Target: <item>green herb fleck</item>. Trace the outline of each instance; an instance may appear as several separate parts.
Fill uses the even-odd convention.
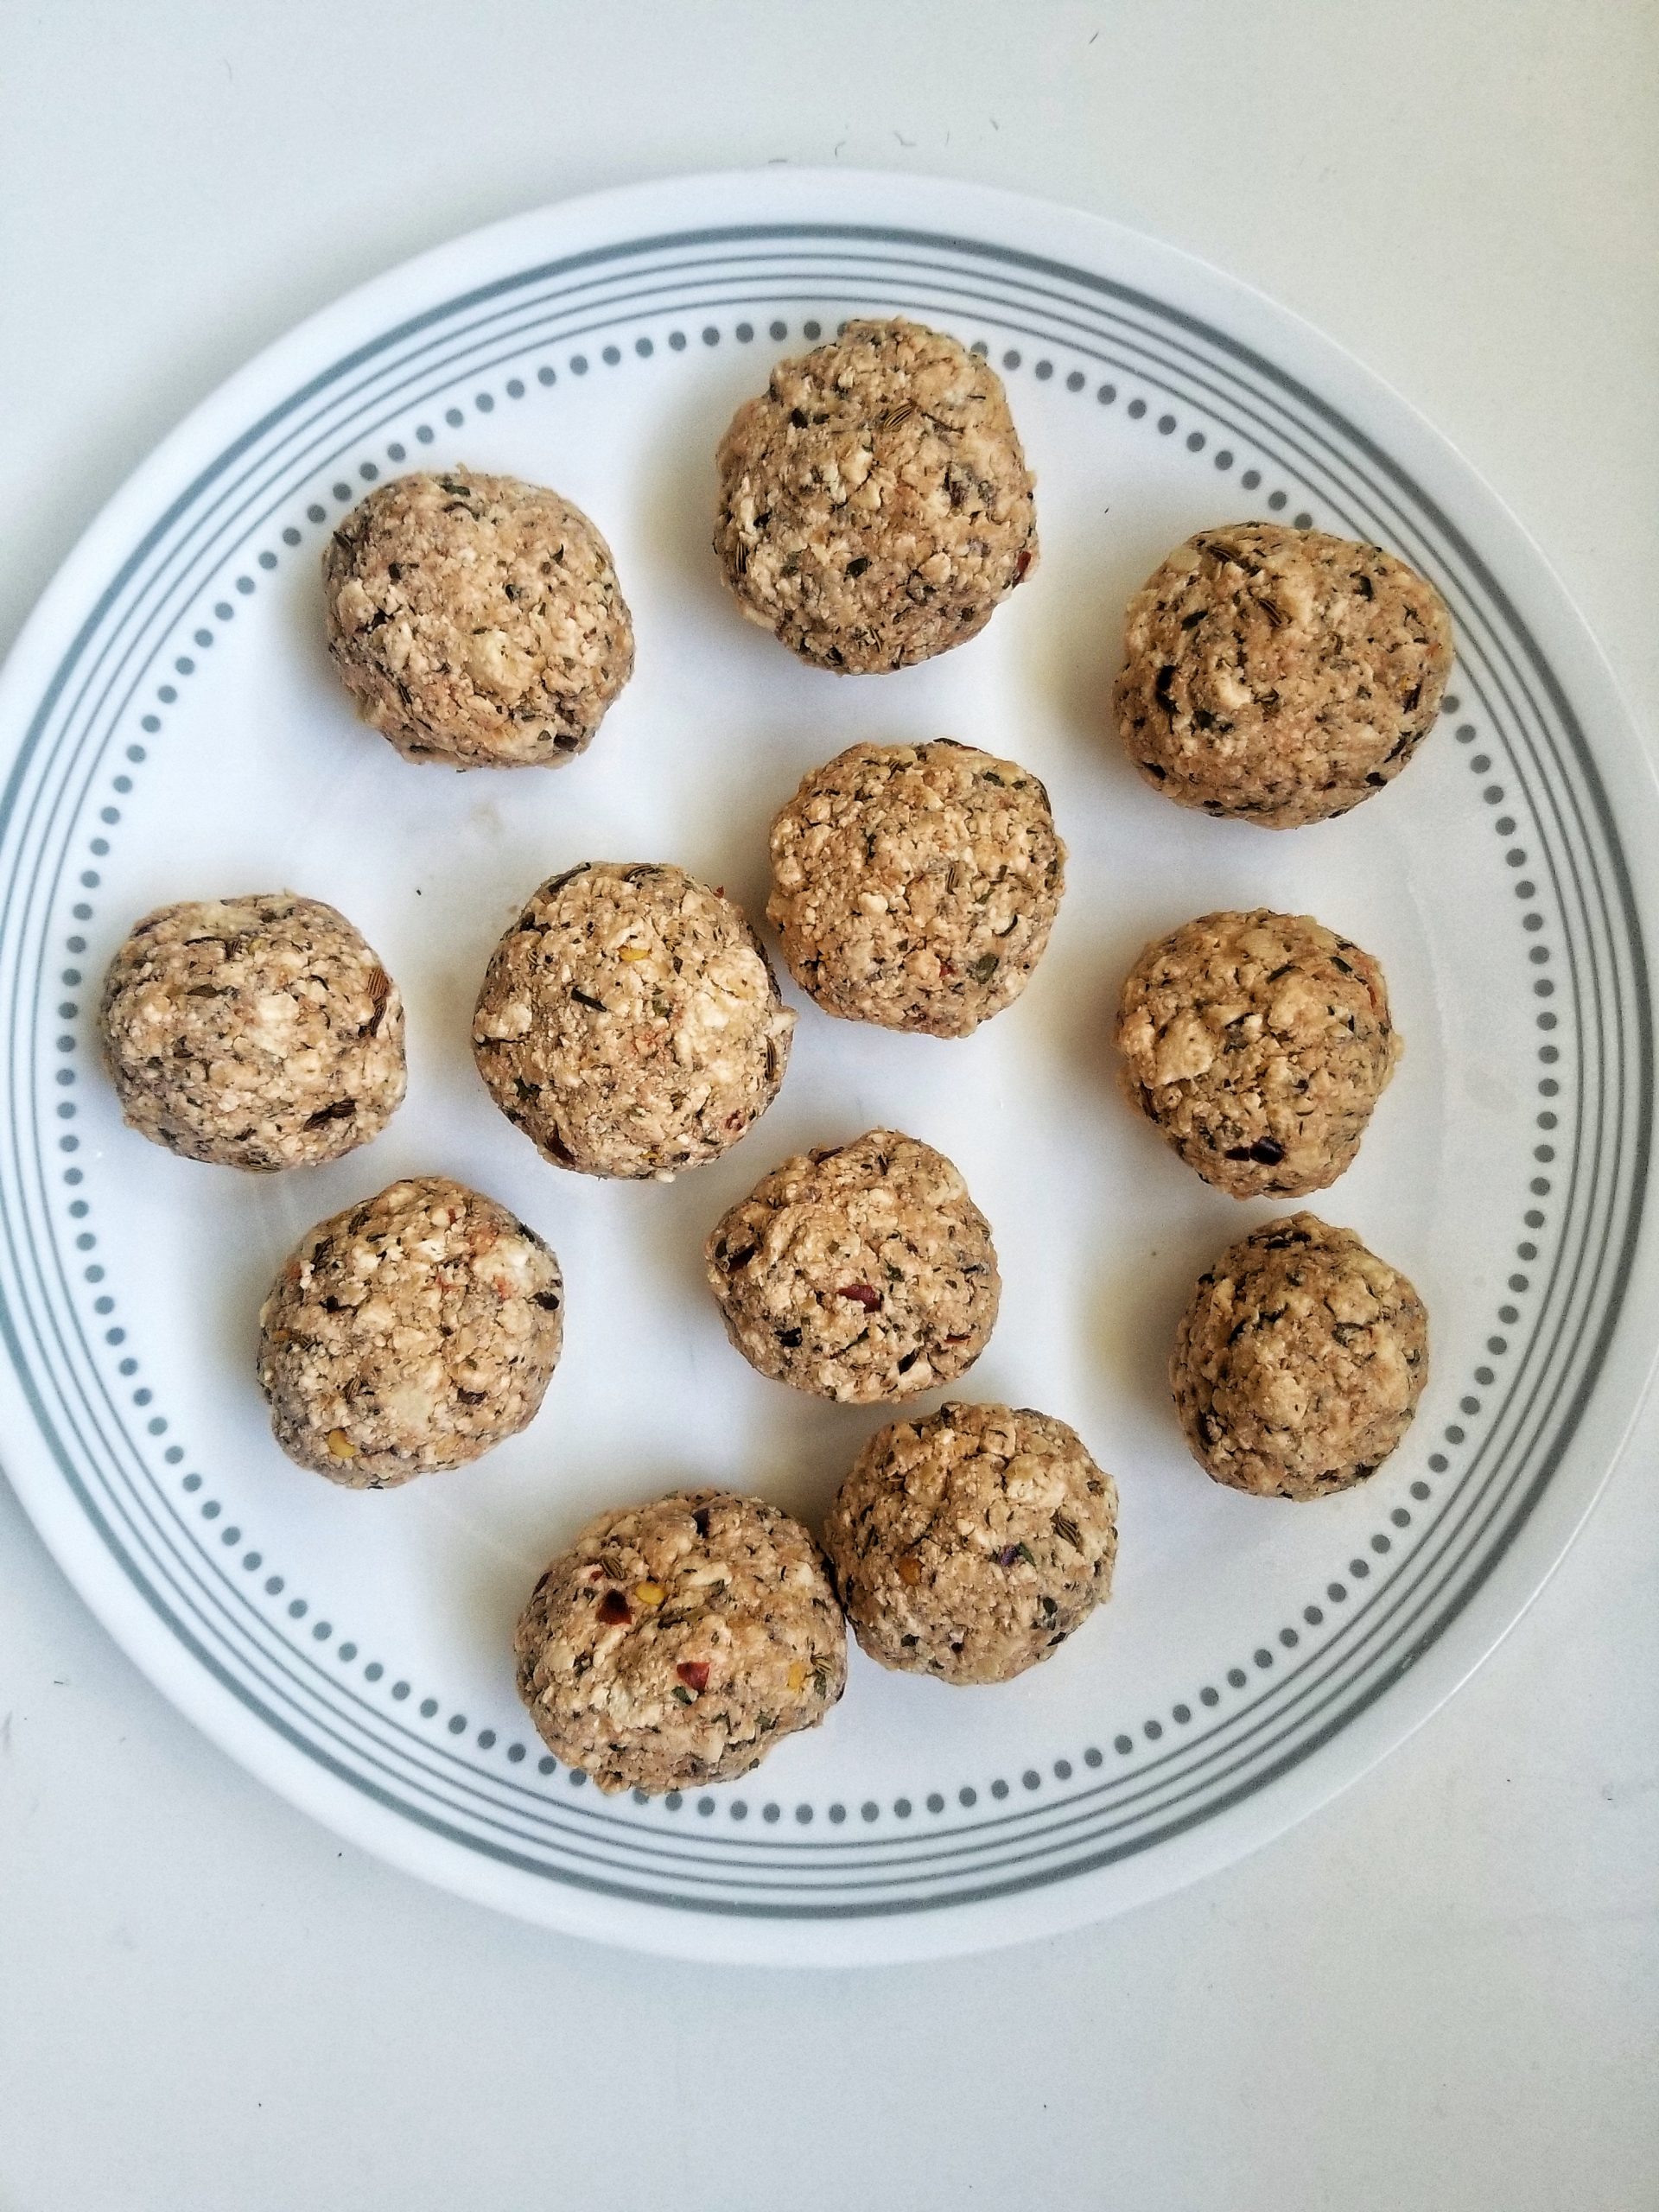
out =
[[[1039,1564],[1027,1542],[1021,1541],[1016,1547],[1017,1554],[1035,1569]]]
[[[975,980],[982,984],[989,982],[996,971],[1000,963],[998,956],[988,953],[977,958],[972,964],[971,972]]]

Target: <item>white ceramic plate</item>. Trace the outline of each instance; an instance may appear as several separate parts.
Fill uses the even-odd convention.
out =
[[[1084,216],[955,185],[776,171],[648,186],[525,216],[425,257],[331,308],[245,370],[166,442],[98,521],[41,605],[5,672],[0,991],[9,1087],[0,1160],[5,1461],[27,1508],[88,1602],[162,1691],[243,1763],[344,1834],[430,1880],[558,1928],[710,1958],[857,1962],[993,1944],[1106,1914],[1232,1858],[1315,1806],[1407,1733],[1514,1621],[1590,1506],[1637,1408],[1656,1335],[1654,1249],[1642,1223],[1653,1086],[1645,890],[1626,860],[1659,843],[1650,779],[1602,662],[1535,550],[1443,442],[1351,361],[1268,302],[1173,251]],[[543,1757],[513,1693],[510,1627],[542,1563],[597,1508],[715,1479],[816,1516],[880,1415],[810,1402],[757,1377],[728,1346],[699,1270],[708,1225],[785,1153],[879,1122],[911,1129],[952,1155],[994,1224],[1007,1283],[999,1330],[962,1394],[1038,1406],[1074,1423],[1122,1487],[1122,1551],[1113,1602],[1048,1664],[1009,1687],[957,1693],[855,1661],[842,1705],[743,1782],[662,1802],[610,1801]],[[673,859],[762,909],[766,823],[803,772],[855,738],[951,735],[1014,754],[1046,780],[1071,857],[1068,894],[1046,962],[1020,1003],[964,1043],[905,1038],[804,1013],[781,1100],[734,1154],[664,1190],[562,1175],[496,1114],[471,1067],[467,1020],[490,947],[536,882],[583,857]],[[1317,1203],[1414,1279],[1432,1311],[1434,1373],[1411,1437],[1367,1488],[1311,1507],[1249,1500],[1207,1482],[1184,1454],[1162,1380],[1173,1324],[1198,1269],[1269,1208],[1241,1207],[1197,1182],[1115,1094],[1107,1014],[1142,940],[1210,907],[1262,904],[1316,913],[1382,957],[1408,1051],[1354,1169]],[[831,680],[738,618],[709,550],[715,439],[772,362],[854,315],[904,311],[989,348],[1038,474],[1043,565],[976,642],[900,676]],[[1110,734],[1107,704],[1128,592],[1193,528],[1261,513],[1382,540],[1434,576],[1454,608],[1462,651],[1440,728],[1402,780],[1344,821],[1283,836],[1184,814],[1139,782]],[[588,756],[557,772],[456,775],[409,765],[355,722],[322,653],[318,558],[332,525],[377,478],[455,461],[550,482],[609,536],[639,632],[639,671]],[[289,1465],[269,1439],[251,1364],[261,1292],[307,1224],[401,1174],[442,1168],[494,1192],[551,1238],[569,1285],[565,1357],[533,1428],[475,1468],[379,1496],[344,1493]],[[283,887],[336,902],[383,953],[410,1006],[410,1097],[378,1143],[323,1171],[259,1180],[175,1160],[121,1127],[90,1027],[101,969],[134,918],[162,900]]]

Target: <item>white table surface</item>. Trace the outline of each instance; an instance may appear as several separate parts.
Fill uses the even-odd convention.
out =
[[[1637,2211],[1659,2205],[1659,1521],[1653,1419],[1546,1594],[1469,1688],[1382,1770],[1268,1852],[1118,1923],[982,1960],[851,1975],[715,1972],[608,1953],[502,1921],[385,1871],[280,1803],[193,1733],[132,1670],[73,1598],[0,1484],[0,2212],[417,2212],[552,2205],[914,2209],[1072,2203],[1143,2212]],[[475,223],[583,189],[677,170],[789,161],[936,171],[1042,193],[1136,223],[1255,282],[1347,343],[1459,442],[1546,546],[1653,731],[1659,455],[1659,10],[1629,0],[0,0],[0,426],[8,499],[0,542],[0,635],[8,639],[92,514],[155,440],[253,349],[359,278]]]

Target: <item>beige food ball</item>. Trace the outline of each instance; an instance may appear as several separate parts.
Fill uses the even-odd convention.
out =
[[[796,1015],[783,1005],[768,957],[735,903],[669,864],[589,862],[551,879],[537,891],[493,954],[475,1009],[472,1039],[479,1071],[499,1109],[556,1164],[597,1176],[669,1180],[678,1170],[715,1160],[741,1139],[775,1098],[786,1069]]]
[[[1255,521],[1200,532],[1175,550],[1128,603],[1125,664],[1116,687],[1116,714],[1122,741],[1142,777],[1178,804],[1273,828],[1297,827],[1344,813],[1388,784],[1408,763],[1437,716],[1454,654],[1451,616],[1437,589],[1402,560],[1379,548],[1307,530]]]
[[[749,1771],[786,1735],[819,1725],[842,1694],[847,1675],[844,1624],[819,1552],[806,1531],[773,1505],[705,1487],[600,1516],[545,1570],[518,1624],[515,1639],[519,1691],[548,1749],[609,1792],[632,1788],[652,1794],[732,1779]]]
[[[741,407],[718,449],[719,492],[715,546],[742,611],[813,665],[847,674],[905,668],[971,639],[1030,569],[1038,555],[1033,485],[1001,381],[988,363],[945,334],[898,318],[850,322],[838,337],[773,369],[766,391]]]
[[[944,739],[917,746],[857,743],[807,777],[771,830],[772,887],[766,916],[779,931],[791,974],[827,1013],[942,1038],[963,1036],[1020,995],[1046,947],[1064,888],[1065,855],[1043,784],[1016,763]]]
[[[1329,1185],[1351,1164],[1378,1098],[1390,1080],[1403,1045],[1393,1026],[1382,971],[1372,956],[1309,918],[1256,910],[1205,915],[1147,946],[1122,985],[1116,1032],[1128,1094],[1179,1155],[1207,1181],[1236,1197],[1302,1196]]]
[[[364,718],[410,760],[465,767],[557,764],[584,749],[633,668],[632,629],[605,539],[581,511],[546,487],[458,468],[442,474],[410,474],[378,486],[343,521],[325,552],[323,569],[329,654]]]
[[[538,1410],[562,1348],[563,1287],[557,1260],[540,1237],[495,1201],[444,1176],[405,1179],[313,1227],[281,1272],[262,1309],[258,1370],[277,1443],[295,1462],[349,1488],[379,1489],[472,1461],[527,1426]]]
[[[1422,1302],[1408,1279],[1370,1252],[1356,1234],[1304,1212],[1264,1225],[1236,1243],[1201,1277],[1179,1326],[1169,1377],[1184,1435],[1198,1464],[1218,1483],[1259,1496],[1306,1501],[1348,1488],[1367,1478],[1400,1443],[1414,1414],[1428,1371],[1427,1317]]]
[[[871,1438],[833,1503],[823,1537],[840,1594],[861,1648],[882,1665],[962,1684],[1005,1681],[1048,1657],[1109,1594],[1116,1546],[1116,1490],[1067,1424],[1039,1413],[996,1405],[947,1403],[929,1418],[893,1423]]]
[[[1001,1285],[989,1228],[953,1164],[930,1146],[896,1132],[876,1128],[843,1147],[821,1148],[784,1162],[719,1222],[705,1245],[706,1270],[732,1343],[760,1373],[807,1392],[847,1403],[899,1402],[957,1379],[981,1353],[995,1324]]]
[[[404,1026],[402,997],[378,957],[342,914],[321,902],[281,892],[163,906],[138,922],[118,950],[106,976],[98,1020],[105,1060],[129,1126],[185,1158],[259,1172],[322,1165],[369,1141],[383,1129],[405,1094]]]

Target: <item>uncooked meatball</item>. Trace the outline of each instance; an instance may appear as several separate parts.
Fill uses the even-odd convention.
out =
[[[409,759],[461,767],[557,764],[584,749],[633,668],[632,629],[606,542],[588,518],[553,490],[460,468],[440,474],[411,474],[378,486],[341,523],[323,557],[328,649],[363,717]]]
[[[117,952],[105,984],[98,1021],[105,1058],[126,1122],[145,1136],[188,1159],[261,1172],[321,1165],[366,1143],[383,1129],[405,1094],[404,1024],[402,998],[383,964],[354,927],[332,906],[285,892],[163,906],[139,921]]]
[[[1399,774],[1436,718],[1452,661],[1453,639],[1449,613],[1436,588],[1393,554],[1318,531],[1256,522],[1202,531],[1175,550],[1128,604],[1126,661],[1115,692],[1118,729],[1132,760],[1148,782],[1181,804],[1273,828],[1296,827],[1344,813]]]
[[[732,1779],[751,1770],[784,1736],[819,1725],[845,1688],[845,1626],[819,1552],[806,1531],[773,1505],[705,1487],[600,1516],[545,1570],[518,1624],[515,1638],[519,1690],[549,1750],[609,1792],[632,1788],[653,1794]]]
[[[1303,1195],[1328,1185],[1348,1167],[1403,1047],[1392,1023],[1382,970],[1372,956],[1308,918],[1256,911],[1205,915],[1147,946],[1125,979],[1116,1024],[1127,1091],[1178,1154],[1208,1182],[1237,1198]]]
[[[312,1228],[282,1271],[262,1309],[258,1371],[277,1442],[292,1460],[350,1488],[380,1489],[473,1460],[524,1427],[538,1410],[562,1348],[563,1287],[557,1260],[543,1241],[498,1203],[443,1176],[404,1179]]]
[[[891,671],[928,658],[975,636],[1038,557],[1033,485],[1001,381],[988,363],[945,334],[898,319],[850,321],[841,334],[805,356],[778,363],[766,391],[740,408],[718,450],[720,486],[715,544],[745,616],[773,632],[809,664],[842,673]]]
[[[479,1069],[499,1107],[555,1164],[598,1176],[671,1180],[677,1170],[715,1159],[737,1141],[772,1101],[784,1077],[796,1015],[783,1005],[769,960],[738,906],[671,865],[591,862],[551,879],[536,892],[492,957],[477,1005],[472,1036]]]
[[[899,1402],[955,1380],[969,1367],[989,1339],[1001,1288],[990,1230],[953,1164],[927,1144],[890,1130],[874,1129],[844,1147],[822,1148],[786,1160],[721,1219],[704,1246],[707,1273],[732,1342],[760,1372],[804,1391],[846,1403]]]
[[[842,1603],[863,1650],[883,1665],[963,1684],[1006,1681],[1048,1656],[1109,1594],[1116,1545],[1116,1490],[1067,1424],[1039,1413],[998,1405],[948,1403],[925,1421],[893,1423],[870,1439],[834,1501],[823,1537]]]
[[[767,908],[794,979],[830,1014],[944,1037],[963,1036],[1019,997],[1045,950],[1064,887],[1065,855],[1043,785],[1017,764],[945,739],[918,746],[857,743],[807,777],[772,826],[772,889]]]
[[[1407,1278],[1368,1251],[1357,1235],[1305,1212],[1260,1227],[1228,1250],[1200,1280],[1179,1328],[1170,1369],[1171,1386],[1185,1440],[1200,1465],[1217,1482],[1255,1495],[1305,1500],[1346,1489],[1370,1476],[1400,1442],[1411,1421],[1427,1376],[1427,1319],[1422,1302]]]

